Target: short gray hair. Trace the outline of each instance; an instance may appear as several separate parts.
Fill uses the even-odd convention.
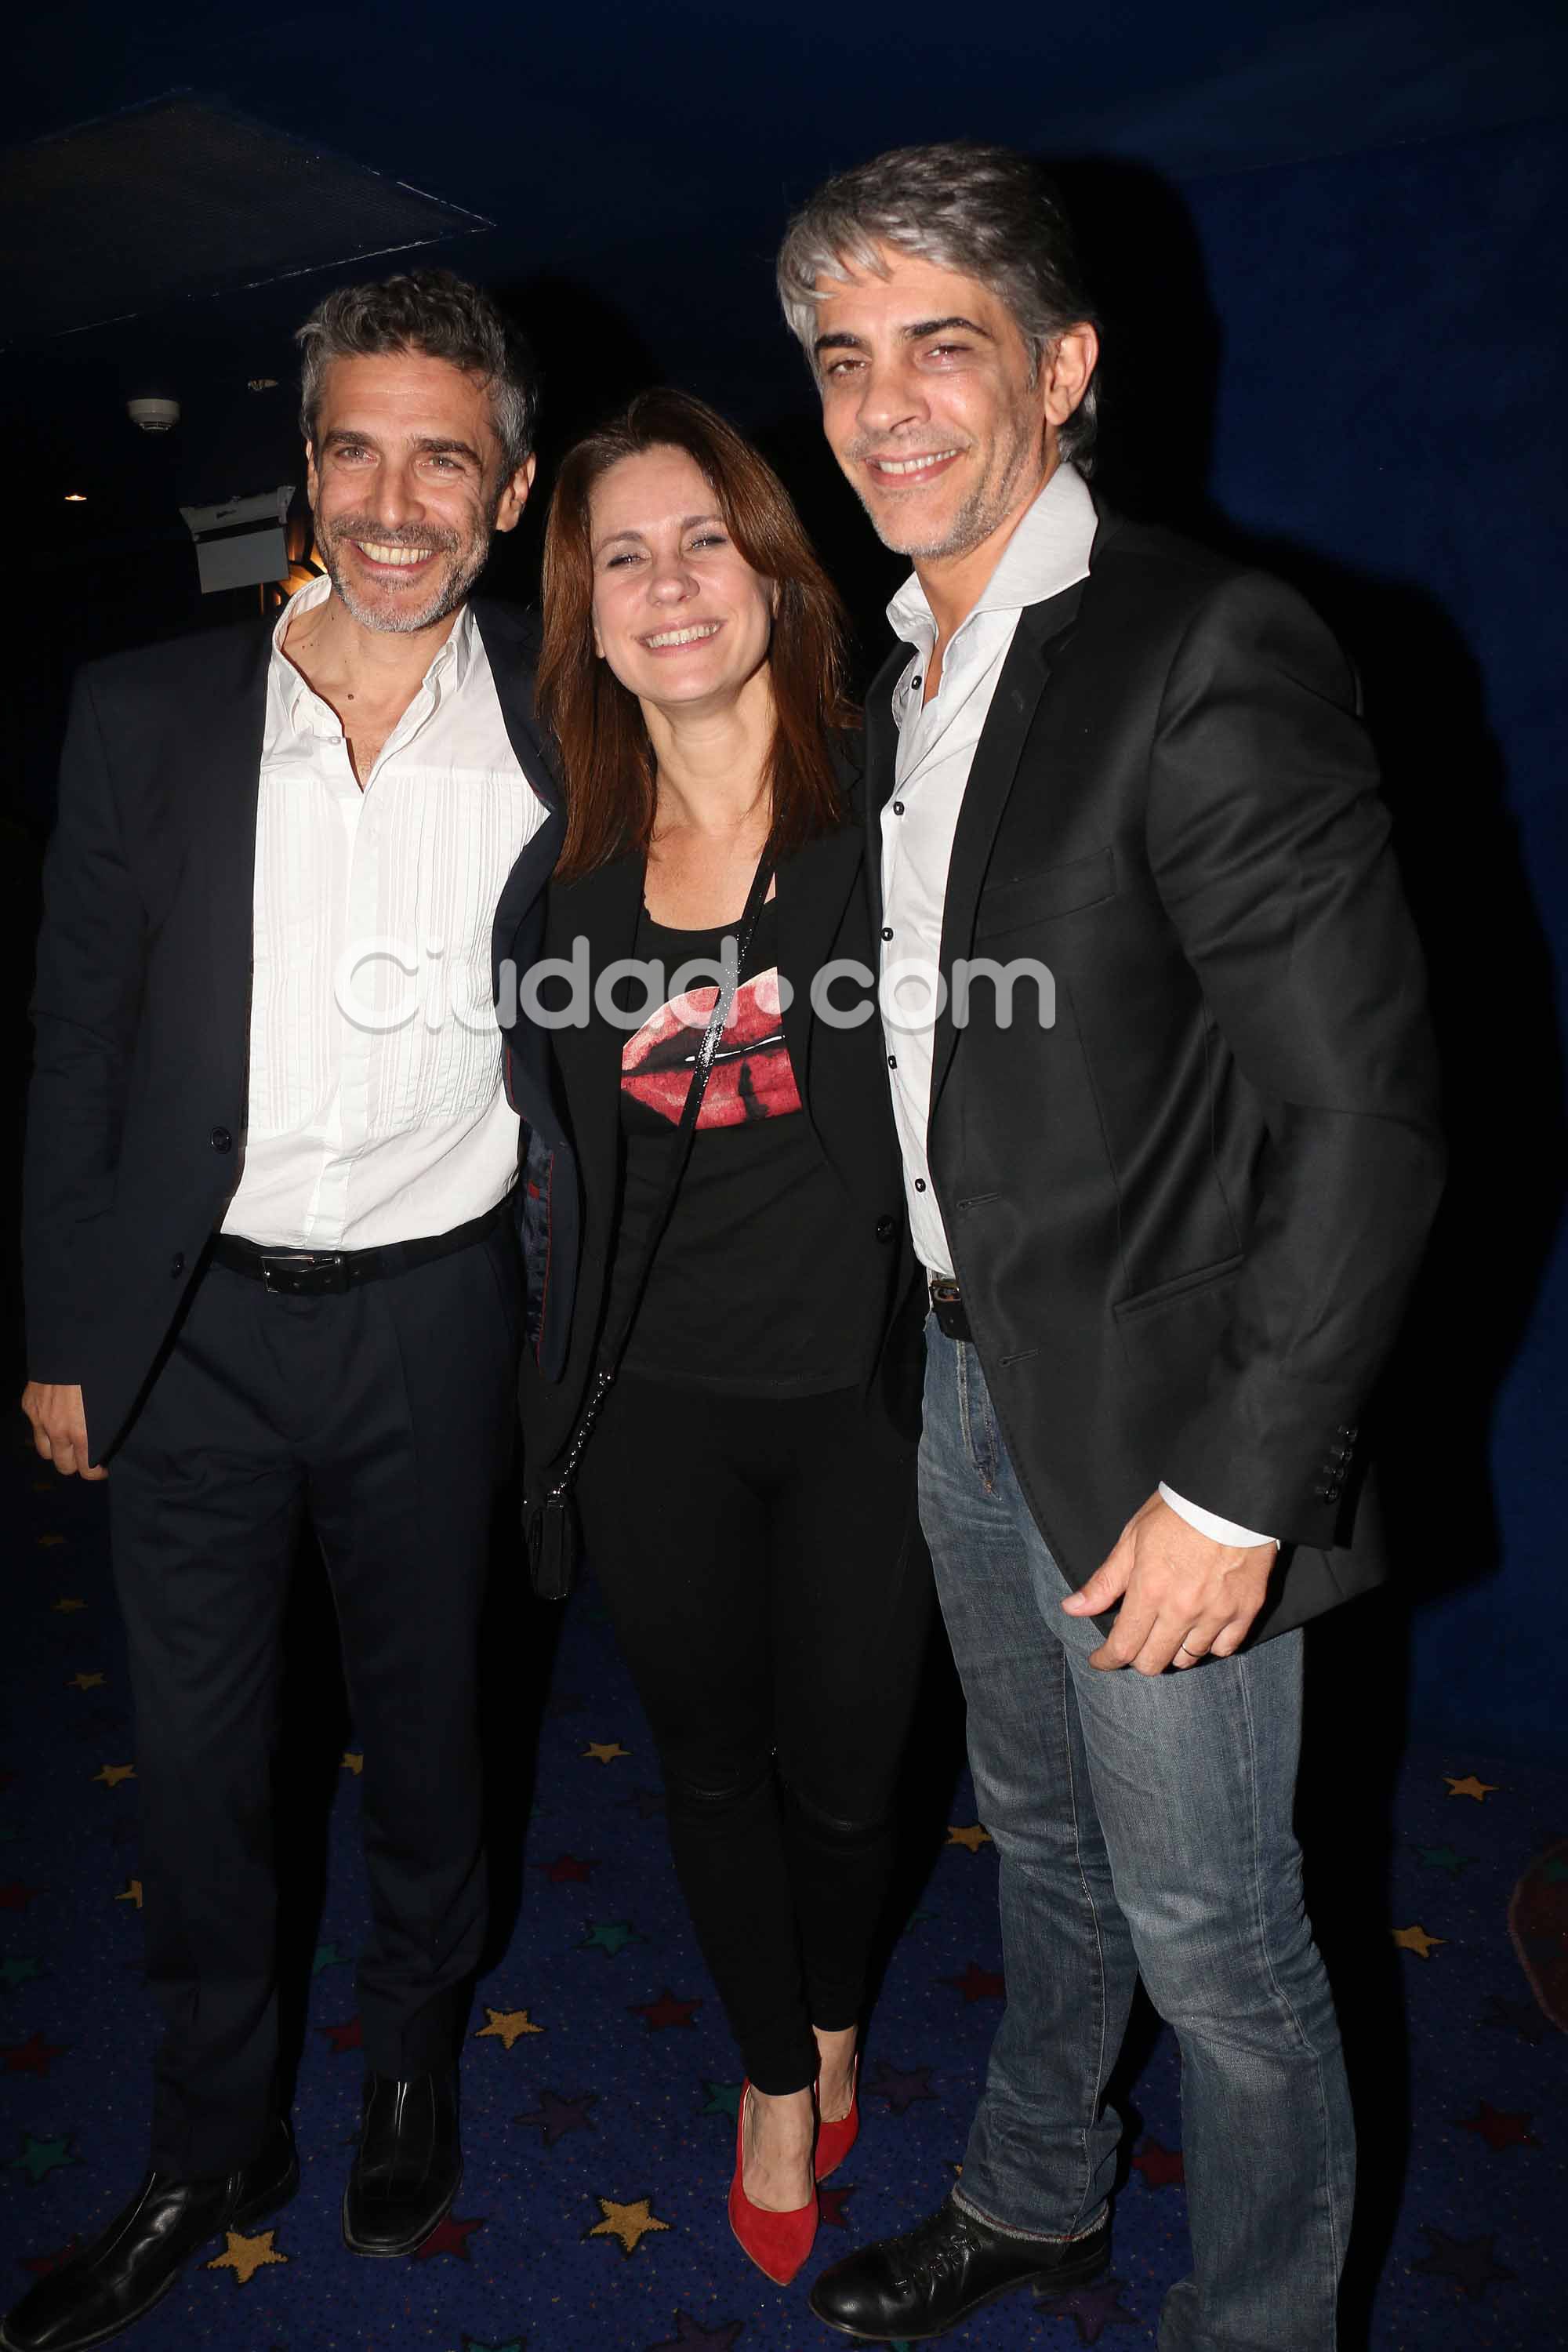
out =
[[[1026,341],[1033,370],[1067,329],[1079,322],[1099,323],[1082,280],[1070,227],[1056,191],[1030,160],[1003,145],[953,142],[897,149],[829,179],[792,219],[780,251],[776,282],[786,321],[810,356],[815,336],[819,278],[844,279],[848,268],[887,274],[876,248],[886,246],[980,281],[1004,303]],[[1092,377],[1079,404],[1058,434],[1060,452],[1086,473],[1091,468],[1099,387]]]
[[[522,465],[533,448],[539,394],[537,366],[523,337],[485,292],[445,269],[426,268],[337,289],[326,297],[295,333],[302,352],[300,429],[307,441],[316,444],[316,421],[326,368],[335,360],[416,352],[445,361],[482,381],[489,395],[492,423],[501,447],[508,478]]]

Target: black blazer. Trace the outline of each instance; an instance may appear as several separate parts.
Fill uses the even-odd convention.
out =
[[[841,772],[849,795],[847,822],[776,866],[776,921],[781,974],[793,985],[784,1030],[805,1115],[842,1187],[846,1212],[886,1265],[884,1321],[869,1396],[897,1430],[912,1440],[919,1434],[923,1305],[903,1208],[901,1168],[883,1062],[879,1022],[873,1016],[853,1029],[819,1022],[809,997],[812,980],[824,962],[844,957],[874,970],[858,775],[847,762]],[[561,1107],[581,1186],[581,1250],[570,1269],[555,1262],[558,1312],[564,1314],[571,1333],[561,1372],[553,1381],[525,1352],[519,1387],[531,1488],[563,1449],[582,1406],[595,1363],[613,1255],[623,1152],[619,1090],[625,1031],[596,1020],[551,1033]],[[545,954],[567,958],[574,937],[588,940],[590,968],[596,976],[611,960],[632,955],[639,914],[646,861],[639,852],[570,883],[552,885],[547,897]]]
[[[87,666],[76,681],[62,763],[58,824],[47,855],[33,1015],[37,1036],[24,1172],[24,1260],[29,1377],[82,1387],[92,1458],[101,1461],[122,1433],[169,1335],[205,1247],[239,1180],[246,1115],[255,840],[271,625],[254,625],[191,636]],[[523,969],[537,950],[542,888],[563,836],[559,793],[532,716],[534,623],[499,605],[474,605],[514,752],[551,814],[515,863],[498,906],[491,950],[499,984],[508,960]],[[508,1085],[546,1167],[553,1129],[532,1043],[509,1024]]]
[[[1397,1329],[1439,1194],[1443,1163],[1422,959],[1408,919],[1350,664],[1293,591],[1190,544],[1102,514],[1086,583],[1023,613],[972,767],[952,856],[941,960],[1037,958],[1055,978],[1055,1025],[1042,1028],[1025,991],[1011,1027],[997,1024],[994,991],[977,983],[963,1029],[946,1013],[936,1036],[930,1150],[933,1182],[999,1422],[1037,1527],[1075,1587],[1088,1579],[1162,1478],[1192,1501],[1285,1539],[1258,1631],[1282,1631],[1380,1580],[1385,1561],[1359,1428]],[[868,703],[868,830],[879,906],[880,811],[892,792],[896,742],[889,695],[908,655],[900,651],[880,674]]]

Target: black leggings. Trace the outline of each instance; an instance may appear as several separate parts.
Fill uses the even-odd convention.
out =
[[[702,1948],[753,2084],[777,2095],[811,2085],[818,2066],[812,2025],[836,2032],[858,2022],[869,1956],[894,1857],[891,1803],[932,1608],[931,1575],[916,1521],[915,1450],[851,1391],[773,1401],[626,1374],[611,1391],[582,1467],[579,1492],[586,1547],[648,1717],[664,1769],[672,1855]]]

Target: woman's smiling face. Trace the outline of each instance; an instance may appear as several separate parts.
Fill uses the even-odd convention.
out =
[[[595,485],[590,502],[595,646],[620,682],[641,699],[662,708],[721,704],[736,696],[767,659],[773,609],[773,584],[749,566],[731,537],[711,487],[692,457],[678,447],[659,447],[619,460]]]

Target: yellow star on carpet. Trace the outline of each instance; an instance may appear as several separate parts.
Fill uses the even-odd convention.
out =
[[[113,1765],[106,1763],[93,1778],[96,1782],[101,1782],[111,1790],[124,1780],[136,1776],[136,1769],[133,1764]]]
[[[342,1758],[342,1768],[357,1776],[363,1775],[363,1752],[345,1751]]]
[[[651,2232],[667,2231],[671,2225],[652,2216],[650,2197],[622,2204],[600,2196],[597,2200],[604,2218],[584,2233],[585,2238],[612,2237],[618,2239],[627,2257],[634,2252],[644,2236]]]
[[[979,1822],[965,1826],[950,1826],[948,1832],[948,1843],[952,1845],[963,1846],[973,1853],[977,1853],[981,1845],[992,1842],[989,1834]]]
[[[133,1877],[128,1880],[126,1887],[114,1899],[118,1902],[130,1902],[140,1910],[142,1906],[142,1884],[139,1878]]]
[[[67,1539],[60,1534],[50,1534],[40,1537],[37,1540],[38,1548],[48,1549],[63,1546]]]
[[[1458,1778],[1444,1774],[1451,1797],[1468,1797],[1480,1803],[1487,1793],[1494,1792],[1500,1784],[1487,1784],[1472,1774]]]
[[[487,2007],[485,2013],[489,2021],[485,2027],[479,2029],[474,2038],[500,2038],[509,2053],[519,2038],[544,2033],[546,2029],[531,2021],[527,2009],[508,2012],[497,2011]]]
[[[1393,1939],[1400,1948],[1414,1953],[1424,1960],[1429,1959],[1433,1949],[1446,1943],[1447,1939],[1432,1936],[1418,1924],[1393,1931]]]
[[[237,2285],[247,2285],[260,2268],[287,2263],[290,2258],[274,2249],[275,2231],[269,2230],[251,2237],[231,2230],[226,2232],[226,2246],[225,2253],[209,2261],[205,2266],[213,2270],[228,2269],[234,2273]]]
[[[81,1611],[86,1607],[85,1601],[79,1598],[61,1597],[52,1606],[54,1613],[70,1613]]]
[[[617,1742],[591,1742],[582,1753],[584,1760],[591,1758],[605,1764],[619,1757],[628,1756],[631,1751]]]
[[[82,1691],[100,1686],[105,1683],[106,1677],[102,1673],[80,1673],[68,1679],[68,1686]]]

